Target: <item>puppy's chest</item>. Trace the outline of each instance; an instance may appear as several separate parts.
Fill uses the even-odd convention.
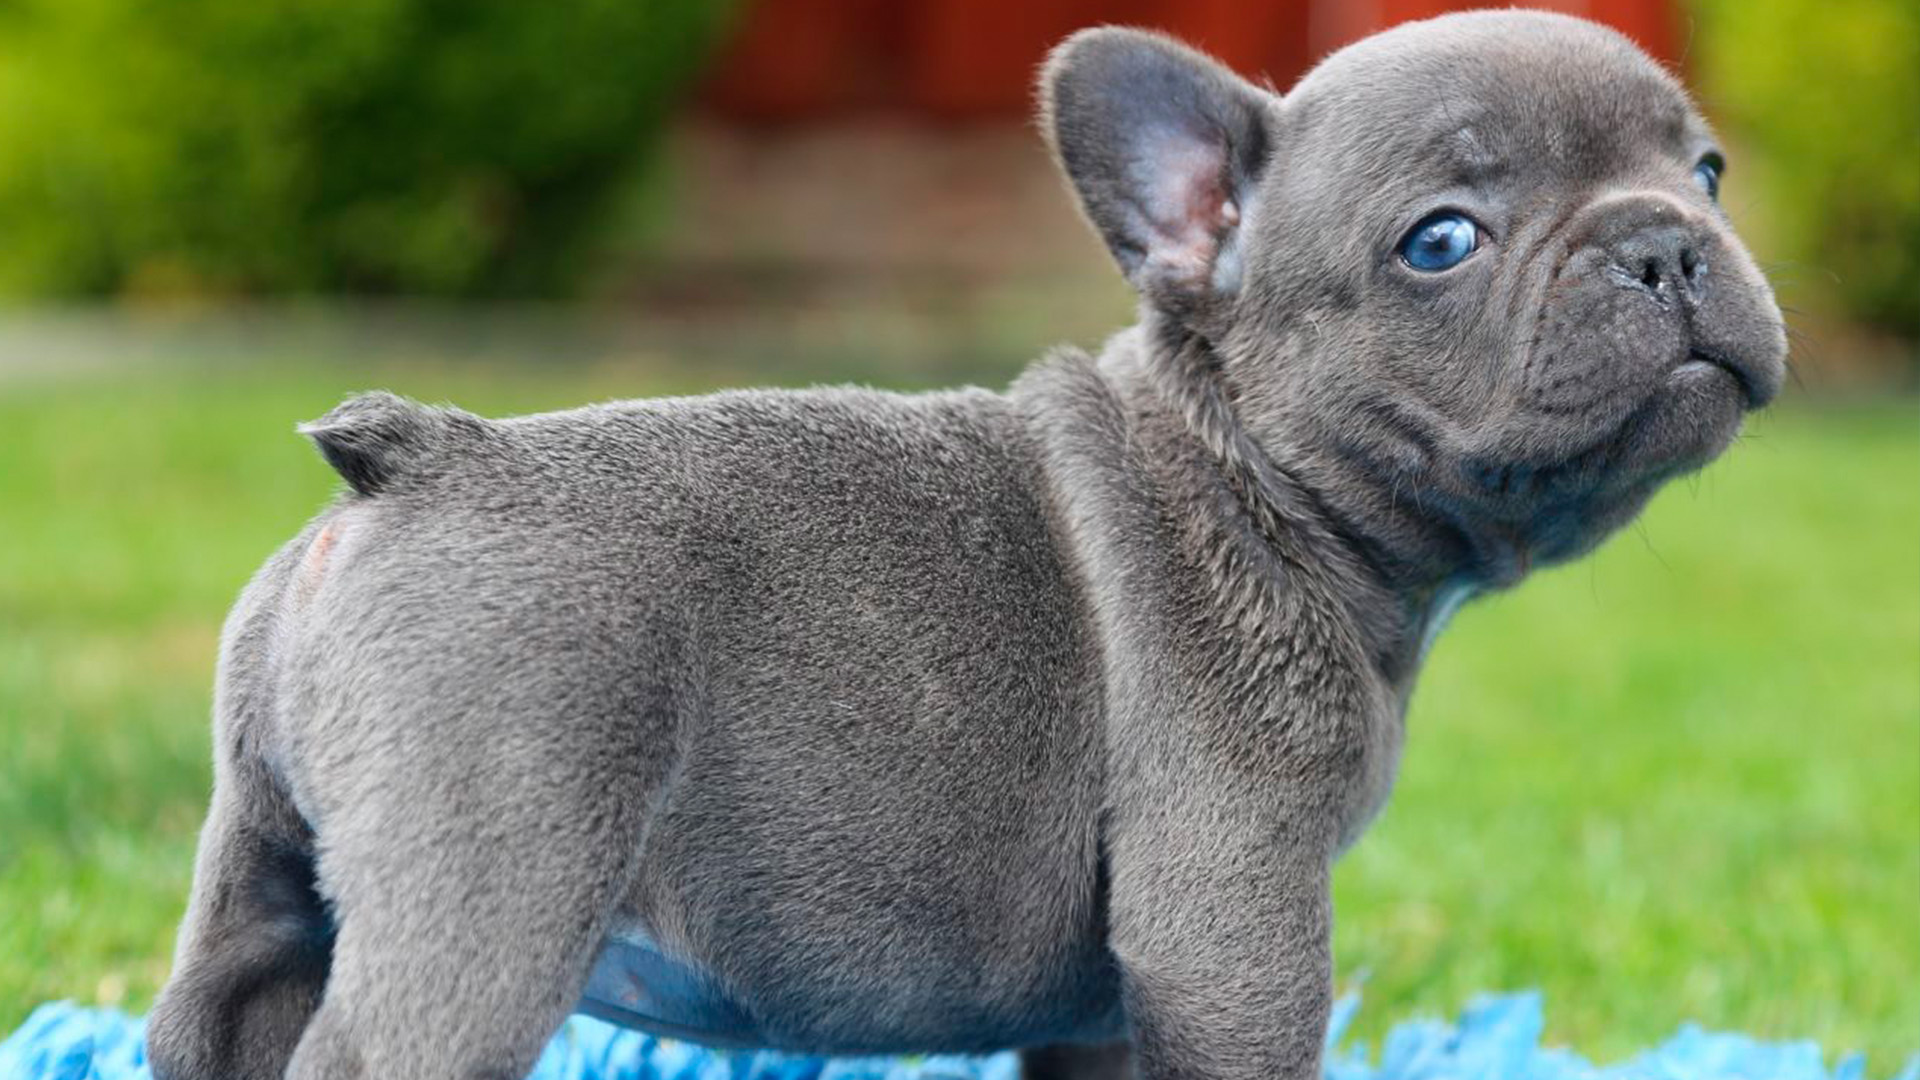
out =
[[[1380,812],[1390,795],[1402,751],[1407,690],[1371,663],[1332,616],[1296,606],[1275,616],[1274,626],[1249,629],[1243,623],[1239,633],[1215,641],[1212,659],[1190,653],[1191,695],[1199,720],[1195,735],[1211,760],[1295,805],[1327,808],[1341,850],[1351,845]]]
[[[1361,763],[1340,803],[1342,810],[1339,823],[1338,848],[1343,852],[1356,841],[1384,808],[1391,794],[1401,758],[1404,739],[1405,696],[1388,693],[1376,705],[1370,719],[1364,726]]]

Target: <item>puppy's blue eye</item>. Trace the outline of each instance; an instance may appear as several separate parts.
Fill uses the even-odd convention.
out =
[[[1710,157],[1701,161],[1692,172],[1694,181],[1710,199],[1717,200],[1720,184],[1722,166],[1717,158]]]
[[[1405,262],[1414,269],[1427,272],[1436,272],[1452,268],[1466,259],[1479,246],[1480,230],[1472,220],[1457,212],[1443,212],[1428,217],[1415,226],[1400,244],[1400,253]]]

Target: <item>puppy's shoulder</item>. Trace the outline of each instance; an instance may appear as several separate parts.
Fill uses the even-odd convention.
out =
[[[1106,368],[1105,357],[1126,357],[1133,343],[1125,332],[1109,342],[1101,360],[1072,347],[1057,348],[1021,376],[1009,391],[1051,485],[1059,496],[1085,513],[1104,506],[1108,511],[1140,502],[1145,482],[1138,431],[1131,420],[1126,396]]]

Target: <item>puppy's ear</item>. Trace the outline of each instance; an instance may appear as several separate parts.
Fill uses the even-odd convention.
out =
[[[1101,28],[1078,32],[1055,49],[1044,67],[1041,83],[1041,125],[1084,210],[1135,288],[1150,300],[1175,313],[1190,312],[1239,288],[1239,232],[1248,207],[1246,201],[1269,154],[1276,99],[1209,58],[1161,35],[1121,28]]]

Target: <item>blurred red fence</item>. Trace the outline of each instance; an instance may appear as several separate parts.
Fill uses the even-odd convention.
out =
[[[1351,40],[1403,21],[1481,5],[1429,0],[1032,0],[751,0],[704,98],[709,107],[732,119],[763,122],[802,122],[859,112],[884,111],[955,120],[1019,117],[1029,110],[1034,71],[1050,46],[1077,28],[1106,22],[1164,29],[1222,58],[1242,73],[1286,87],[1319,57]],[[1618,27],[1662,60],[1676,61],[1677,15],[1671,0],[1563,0],[1534,5],[1594,19]]]

